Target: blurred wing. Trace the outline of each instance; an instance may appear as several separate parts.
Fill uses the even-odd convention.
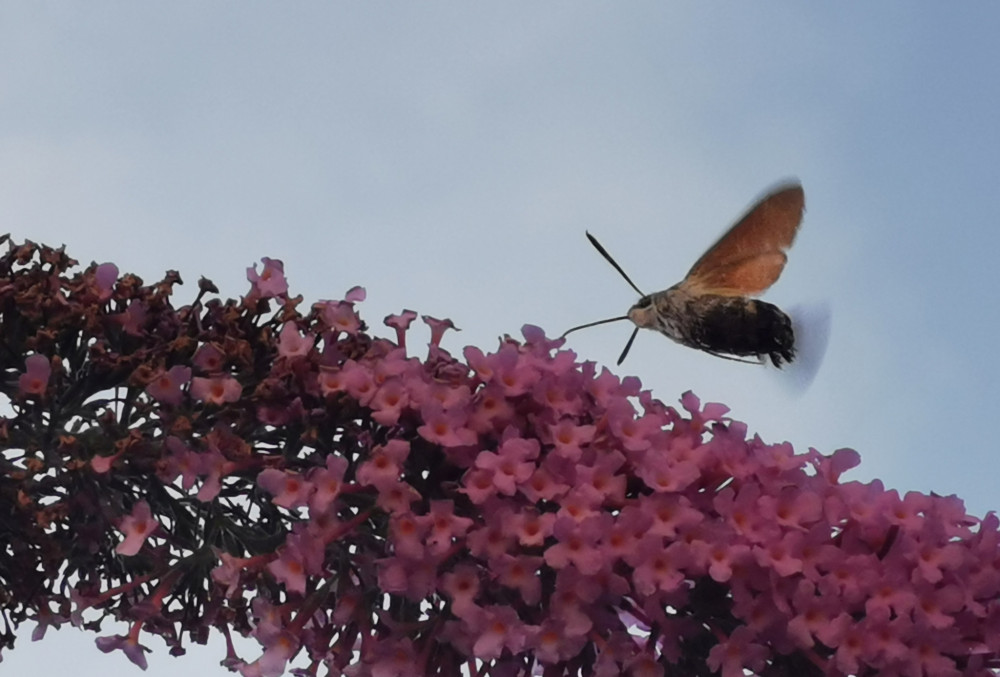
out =
[[[696,262],[680,285],[696,295],[706,293],[730,296],[752,296],[764,292],[779,278],[787,259],[785,252],[792,244],[802,219],[804,208],[804,194],[800,185],[796,183],[782,186],[765,196],[739,221],[728,231]]]

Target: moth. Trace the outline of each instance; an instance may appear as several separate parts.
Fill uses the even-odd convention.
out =
[[[563,337],[579,329],[629,319],[636,325],[618,361],[619,365],[624,361],[640,328],[654,329],[681,344],[716,356],[743,362],[765,363],[768,358],[776,368],[793,361],[797,352],[791,318],[775,305],[753,298],[770,288],[779,277],[787,261],[786,251],[791,247],[801,223],[804,210],[804,191],[798,182],[789,182],[772,189],[696,261],[682,281],[663,291],[647,295],[639,289],[593,235],[586,233],[590,242],[641,297],[625,315],[577,326],[564,333]],[[754,356],[757,360],[740,359]]]

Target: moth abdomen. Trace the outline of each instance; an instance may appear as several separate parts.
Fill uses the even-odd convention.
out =
[[[712,295],[693,298],[685,314],[688,321],[684,338],[690,346],[712,353],[726,355],[768,357],[775,366],[780,368],[783,362],[791,362],[795,357],[794,334],[790,318],[775,305],[755,299]]]

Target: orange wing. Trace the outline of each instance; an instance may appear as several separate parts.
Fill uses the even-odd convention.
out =
[[[802,187],[796,182],[778,187],[763,198],[739,221],[730,229],[696,262],[680,285],[695,294],[715,294],[729,296],[752,296],[764,292],[779,278],[787,259],[785,252],[792,244],[802,219],[804,208],[804,195]]]

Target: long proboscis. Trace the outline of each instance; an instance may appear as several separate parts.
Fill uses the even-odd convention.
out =
[[[561,335],[560,338],[564,338],[569,334],[578,330],[600,325],[630,319],[627,315],[624,316],[616,317],[593,322],[574,327],[568,330]]]
[[[598,251],[621,275],[636,292],[641,296],[646,296],[629,277],[621,267],[589,231],[585,231],[587,238]]]

